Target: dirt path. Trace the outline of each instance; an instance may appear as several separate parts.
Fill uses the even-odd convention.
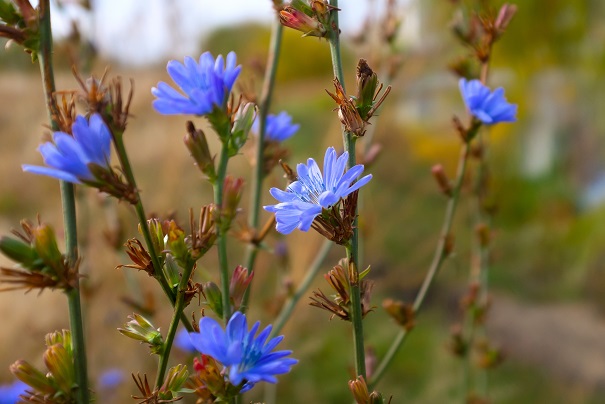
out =
[[[570,383],[578,383],[605,391],[605,319],[589,306],[584,304],[567,304],[531,305],[522,303],[509,297],[495,296],[488,323],[489,331],[502,346],[508,356],[549,371],[555,376]]]

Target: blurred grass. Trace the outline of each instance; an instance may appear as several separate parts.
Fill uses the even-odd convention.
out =
[[[496,234],[490,283],[496,292],[510,294],[530,305],[537,302],[588,301],[605,310],[604,233],[605,208],[580,211],[577,200],[583,184],[574,176],[575,166],[565,146],[574,147],[575,125],[567,124],[557,129],[567,141],[558,147],[555,164],[547,174],[531,178],[522,173],[523,143],[537,109],[530,85],[545,69],[568,69],[581,81],[574,59],[590,35],[597,34],[598,19],[584,26],[584,18],[595,18],[587,7],[603,10],[600,2],[555,2],[548,6],[524,3],[511,31],[500,43],[494,61],[496,82],[507,84],[507,97],[520,104],[520,123],[497,128],[490,133],[493,200],[497,202]],[[370,170],[375,177],[364,192],[362,227],[366,261],[373,266],[372,279],[377,281],[374,305],[389,295],[411,300],[424,275],[438,235],[445,203],[430,175],[430,165],[440,162],[453,177],[459,142],[449,124],[451,113],[463,113],[454,78],[445,75],[445,66],[452,54],[461,53],[443,33],[429,38],[440,45],[419,50],[410,48],[388,101],[376,125],[375,139],[383,146],[382,156]],[[455,221],[456,253],[445,265],[414,331],[379,388],[386,396],[394,395],[393,403],[405,402],[424,403],[461,402],[462,365],[445,350],[449,325],[456,321],[454,298],[466,282],[470,247],[469,206],[464,200]],[[60,230],[58,194],[55,181],[20,173],[19,164],[40,162],[36,151],[45,117],[36,70],[25,56],[13,49],[0,58],[3,70],[0,116],[3,151],[0,168],[3,180],[0,190],[0,223],[4,234],[23,217],[32,218],[39,212]],[[149,88],[168,76],[163,69],[144,71],[115,71],[127,77],[135,76],[137,88],[127,140],[148,211],[164,215],[173,210],[184,220],[188,207],[210,202],[211,191],[192,165],[181,142],[185,118],[160,117],[151,110]],[[320,161],[327,146],[340,146],[340,126],[325,88],[331,89],[331,70],[326,43],[286,30],[273,111],[287,110],[302,129],[288,144],[292,148],[291,165],[312,156]],[[117,299],[131,292],[125,287],[122,273],[114,268],[126,258],[115,255],[103,242],[104,221],[96,192],[83,192],[92,223],[81,234],[90,241],[84,253],[87,272],[87,303],[94,375],[109,366],[121,366],[126,372],[153,371],[155,363],[142,346],[126,341],[115,332],[132,310]],[[280,377],[278,402],[349,403],[347,366],[352,367],[350,330],[346,324],[307,306],[304,299],[287,328],[284,345],[302,360],[293,373]],[[605,393],[579,383],[566,383],[520,358],[510,358],[490,375],[491,399],[498,403],[597,403],[605,401]],[[20,357],[36,358],[44,331],[67,326],[60,297],[13,294],[0,295],[5,321],[16,326],[1,337],[6,346],[19,346],[19,352],[5,350],[0,357],[5,365]],[[266,324],[284,279],[297,281],[314,255],[319,239],[314,235],[296,234],[286,239],[290,252],[288,268],[279,269],[269,254],[262,253],[253,297],[263,304],[252,312]],[[259,90],[269,34],[267,27],[251,24],[217,30],[201,47],[216,54],[234,49],[246,72],[237,84],[247,91]],[[396,330],[379,307],[367,318],[366,333],[379,358],[385,353]],[[116,212],[125,222],[125,237],[135,236],[134,219],[125,205],[118,205]],[[346,82],[353,84],[356,50],[345,46]],[[153,302],[161,307],[155,319],[165,330],[170,313],[159,294]],[[198,270],[199,279],[212,279],[215,259],[212,253]],[[563,97],[572,114],[579,114],[584,105],[573,107],[580,94],[566,89]],[[33,340],[24,342],[20,330],[42,315],[47,318],[32,329]],[[441,7],[427,27],[444,31],[446,12]],[[250,171],[244,155],[234,158],[232,170],[244,176]],[[593,63],[603,55],[597,53],[581,58],[591,71],[603,71]],[[62,89],[76,86],[68,71],[58,72]],[[142,292],[156,290],[152,282],[139,274]],[[284,185],[279,172],[267,180],[267,187]],[[231,265],[238,263],[242,246],[232,242],[236,252],[229,256]],[[343,254],[335,251],[325,265],[326,270]],[[581,122],[595,132],[599,130],[597,123]],[[411,105],[423,103],[419,114]],[[249,398],[262,399],[257,390]],[[128,385],[123,396],[133,393]]]

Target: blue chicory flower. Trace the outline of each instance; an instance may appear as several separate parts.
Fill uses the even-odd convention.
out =
[[[215,106],[224,108],[228,96],[241,70],[241,65],[236,67],[236,56],[234,52],[230,52],[226,58],[226,65],[222,55],[217,56],[216,61],[210,52],[204,52],[199,59],[199,63],[190,57],[185,57],[184,64],[174,60],[168,61],[167,70],[174,83],[183,91],[184,95],[166,83],[161,81],[157,87],[152,88],[152,93],[157,99],[153,101],[153,106],[160,114],[184,114],[203,115],[211,113]]]
[[[15,404],[20,402],[20,395],[25,393],[29,386],[21,381],[17,381],[11,384],[0,385],[0,404]]]
[[[237,386],[245,382],[241,392],[246,391],[253,387],[255,383],[262,381],[273,383],[277,382],[275,375],[288,373],[293,365],[299,362],[295,359],[287,358],[293,351],[285,350],[272,352],[277,345],[282,341],[283,335],[273,338],[267,342],[272,326],[268,326],[256,336],[261,322],[256,322],[248,332],[246,316],[240,312],[235,312],[230,319],[225,331],[217,321],[208,317],[202,318],[199,323],[200,333],[190,333],[191,342],[200,353],[210,356],[225,366],[227,375],[231,384]]]
[[[176,335],[174,341],[174,345],[182,351],[187,353],[191,353],[196,352],[196,349],[192,343],[188,331],[185,329],[181,329]]]
[[[98,385],[99,389],[104,390],[109,390],[114,389],[122,383],[124,382],[125,376],[123,371],[115,368],[107,370],[100,375],[98,379]]]
[[[282,142],[293,136],[297,132],[301,125],[292,123],[292,117],[284,111],[283,111],[277,115],[269,114],[266,119],[265,141]],[[260,127],[258,116],[254,123],[253,129],[257,134],[259,131],[259,125]]]
[[[357,165],[344,172],[348,159],[348,152],[343,153],[338,159],[334,148],[330,146],[325,153],[323,175],[314,159],[309,158],[306,164],[297,164],[298,180],[291,183],[284,192],[276,187],[270,190],[271,195],[281,203],[274,205],[264,206],[265,210],[276,213],[277,231],[283,234],[288,234],[297,228],[303,231],[308,231],[315,217],[321,213],[323,209],[331,206],[369,182],[373,175],[367,175],[353,183],[362,173],[364,169],[364,165]]]
[[[464,101],[471,114],[485,124],[493,124],[501,122],[516,122],[517,105],[508,103],[504,96],[504,89],[500,87],[492,92],[478,80],[472,80],[468,81],[462,77],[459,81],[459,87]]]
[[[27,172],[49,176],[73,183],[94,182],[95,178],[90,169],[89,165],[94,164],[104,167],[109,167],[111,147],[111,133],[100,115],[95,113],[87,120],[84,116],[78,115],[72,126],[73,136],[61,131],[53,133],[53,142],[47,142],[41,145],[38,149],[42,155],[45,163],[50,167],[23,165],[22,169]]]

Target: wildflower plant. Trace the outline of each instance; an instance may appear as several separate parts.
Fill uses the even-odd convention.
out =
[[[262,382],[273,384],[306,362],[295,350],[277,350],[284,337],[279,335],[300,299],[305,296],[334,244],[340,246],[343,258],[323,275],[332,290],[328,296],[319,289],[310,295],[310,304],[346,321],[351,330],[354,374],[347,386],[358,404],[387,402],[375,387],[391,364],[409,332],[417,325],[417,315],[442,264],[455,249],[452,225],[473,148],[484,137],[484,127],[516,120],[517,107],[506,100],[502,87],[492,92],[486,82],[492,46],[504,33],[516,8],[505,4],[497,14],[474,15],[471,26],[454,25],[458,38],[474,52],[473,60],[481,65],[480,74],[456,65],[460,91],[469,114],[468,120],[453,118],[461,143],[461,156],[455,178],[451,181],[442,165],[436,164],[431,171],[447,201],[445,218],[432,263],[413,303],[387,299],[381,304],[400,332],[376,366],[367,350],[363,320],[378,307],[373,304],[370,266],[362,263],[359,245],[363,225],[358,207],[371,185],[370,165],[377,155],[372,131],[391,88],[383,83],[364,58],[357,63],[354,91],[347,93],[340,51],[339,9],[337,0],[293,0],[286,4],[275,1],[275,23],[261,96],[240,95],[235,84],[246,65],[239,65],[234,52],[214,57],[210,52],[166,64],[174,86],[161,81],[151,89],[154,110],[161,115],[184,115],[184,143],[194,163],[212,187],[212,201],[199,208],[199,218],[191,210],[184,225],[177,216],[161,217],[147,214],[124,141],[133,91],[123,98],[120,78],[109,81],[75,77],[81,88],[60,99],[53,77],[49,1],[43,0],[35,10],[26,1],[0,2],[1,35],[11,39],[39,60],[52,137],[38,148],[46,166],[23,165],[23,171],[59,180],[64,211],[65,253],[60,252],[54,231],[47,224],[23,222],[22,231],[0,239],[0,251],[15,262],[15,268],[1,268],[0,281],[5,289],[60,289],[67,295],[71,330],[52,333],[46,336],[45,371],[19,359],[9,369],[26,386],[7,387],[6,397],[19,393],[25,402],[52,403],[91,403],[80,295],[82,278],[78,251],[74,185],[92,187],[118,200],[126,200],[138,219],[138,238],[130,236],[123,247],[131,262],[117,267],[126,271],[134,269],[158,283],[170,312],[169,322],[156,313],[154,304],[130,304],[136,308],[118,332],[150,349],[131,348],[159,358],[154,377],[136,370],[131,375],[136,389],[131,396],[141,403],[167,403],[194,394],[199,402],[241,402],[241,395]],[[341,125],[342,145],[326,148],[322,168],[311,156],[293,170],[285,160],[290,156],[286,141],[306,126],[304,120],[296,124],[288,113],[270,114],[281,38],[286,27],[326,40],[332,55],[334,79],[326,83]],[[260,331],[260,320],[248,328],[248,319],[258,316],[251,290],[261,276],[256,275],[257,256],[268,251],[279,256],[281,247],[272,248],[272,228],[284,236],[313,229],[326,238],[300,285],[289,284],[284,298],[276,300],[273,323]],[[476,281],[464,305],[473,325],[482,325],[488,309],[486,285]],[[230,160],[245,151],[251,133],[255,134],[251,179],[228,174]],[[485,211],[480,209],[476,231],[478,255],[485,256],[491,236]],[[455,333],[455,351],[468,361],[473,329]],[[391,16],[383,28],[382,45],[394,48],[398,20]],[[498,349],[486,342],[480,348],[485,369],[499,363]],[[285,170],[285,180],[268,190],[265,181],[278,164]],[[227,239],[232,235],[246,244],[243,258],[231,249]],[[102,389],[123,382],[119,370],[99,382]],[[485,190],[477,186],[473,194],[479,203]],[[270,195],[278,202],[263,206],[263,198]],[[189,355],[171,356],[174,346]],[[245,212],[239,204],[247,198],[251,205]],[[169,362],[188,356],[171,368]],[[365,142],[363,153],[357,145],[358,140]],[[487,271],[484,261],[479,273]]]

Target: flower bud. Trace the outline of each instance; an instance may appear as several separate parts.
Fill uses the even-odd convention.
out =
[[[176,288],[180,281],[180,272],[181,274],[180,268],[175,259],[171,254],[166,254],[165,264],[163,268],[163,272],[166,279],[171,288]]]
[[[376,74],[367,63],[365,59],[360,59],[358,63],[356,71],[357,83],[357,90],[356,105],[361,117],[366,116],[368,112],[373,106],[374,98],[378,84],[378,79]]]
[[[61,268],[63,267],[63,256],[59,250],[54,232],[50,225],[42,224],[33,229],[34,245],[35,250],[46,265],[54,269]]]
[[[163,339],[159,329],[156,329],[149,321],[139,314],[133,313],[133,315],[128,316],[129,322],[125,324],[125,328],[118,328],[118,331],[123,335],[138,341],[146,343],[150,346],[152,354],[153,353],[159,354],[163,348]]]
[[[227,388],[224,377],[221,373],[218,363],[215,359],[207,355],[201,354],[200,358],[194,358],[193,363],[193,367],[196,373],[191,379],[193,387],[196,389],[196,395],[203,397],[208,397],[210,394],[214,396],[224,396]]]
[[[47,347],[57,344],[61,344],[70,354],[73,350],[72,345],[71,331],[64,329],[61,331],[57,331],[50,333],[46,334],[45,339],[45,343]]]
[[[72,355],[70,354],[62,344],[56,344],[48,347],[43,356],[45,364],[60,390],[65,393],[69,393],[75,385],[75,373]]]
[[[34,390],[43,394],[51,394],[56,392],[56,389],[48,378],[41,372],[32,366],[31,364],[24,360],[18,360],[11,365],[10,366],[10,372],[18,379],[34,389]]]
[[[235,309],[239,309],[242,299],[248,287],[254,276],[254,272],[249,271],[248,269],[238,265],[235,269],[231,279],[230,286],[230,297]]]
[[[151,234],[152,243],[155,251],[159,254],[165,250],[165,237],[163,227],[161,222],[157,218],[153,218],[146,221],[148,226]],[[141,224],[139,224],[138,229],[139,233],[143,236],[143,232],[141,228]],[[159,256],[160,260],[161,265],[163,257]]]
[[[214,157],[211,155],[205,134],[202,130],[197,130],[191,121],[187,121],[187,134],[184,139],[184,142],[196,164],[203,174],[205,174],[209,181],[212,183],[216,180],[216,175],[214,163]]]
[[[235,115],[233,126],[231,130],[231,136],[228,143],[229,153],[230,156],[235,156],[245,143],[254,122],[256,112],[254,103],[246,103],[245,105],[241,105]]]
[[[303,32],[305,36],[311,36],[322,37],[326,35],[326,30],[323,25],[315,18],[311,17],[304,12],[297,9],[291,6],[287,6],[279,12],[280,23],[285,26]]]
[[[35,250],[28,244],[20,240],[5,236],[0,239],[0,251],[7,257],[21,265],[22,267],[30,269],[35,266],[38,258],[38,255]]]
[[[166,378],[160,390],[166,392],[171,392],[176,394],[187,380],[189,375],[186,365],[178,364],[168,370]],[[169,398],[174,398],[172,397],[166,397]]]
[[[205,298],[208,305],[213,312],[222,319],[223,313],[222,294],[220,288],[215,283],[211,282],[206,282],[202,284],[202,293]]]
[[[174,220],[170,220],[165,226],[166,236],[166,246],[181,267],[186,268],[194,264],[192,259],[189,247],[185,239],[185,232],[178,226]],[[176,283],[178,284],[178,272]],[[168,255],[167,260],[168,262]]]
[[[363,376],[358,376],[357,380],[350,380],[348,383],[350,389],[357,404],[370,404],[370,397],[367,385]]]

